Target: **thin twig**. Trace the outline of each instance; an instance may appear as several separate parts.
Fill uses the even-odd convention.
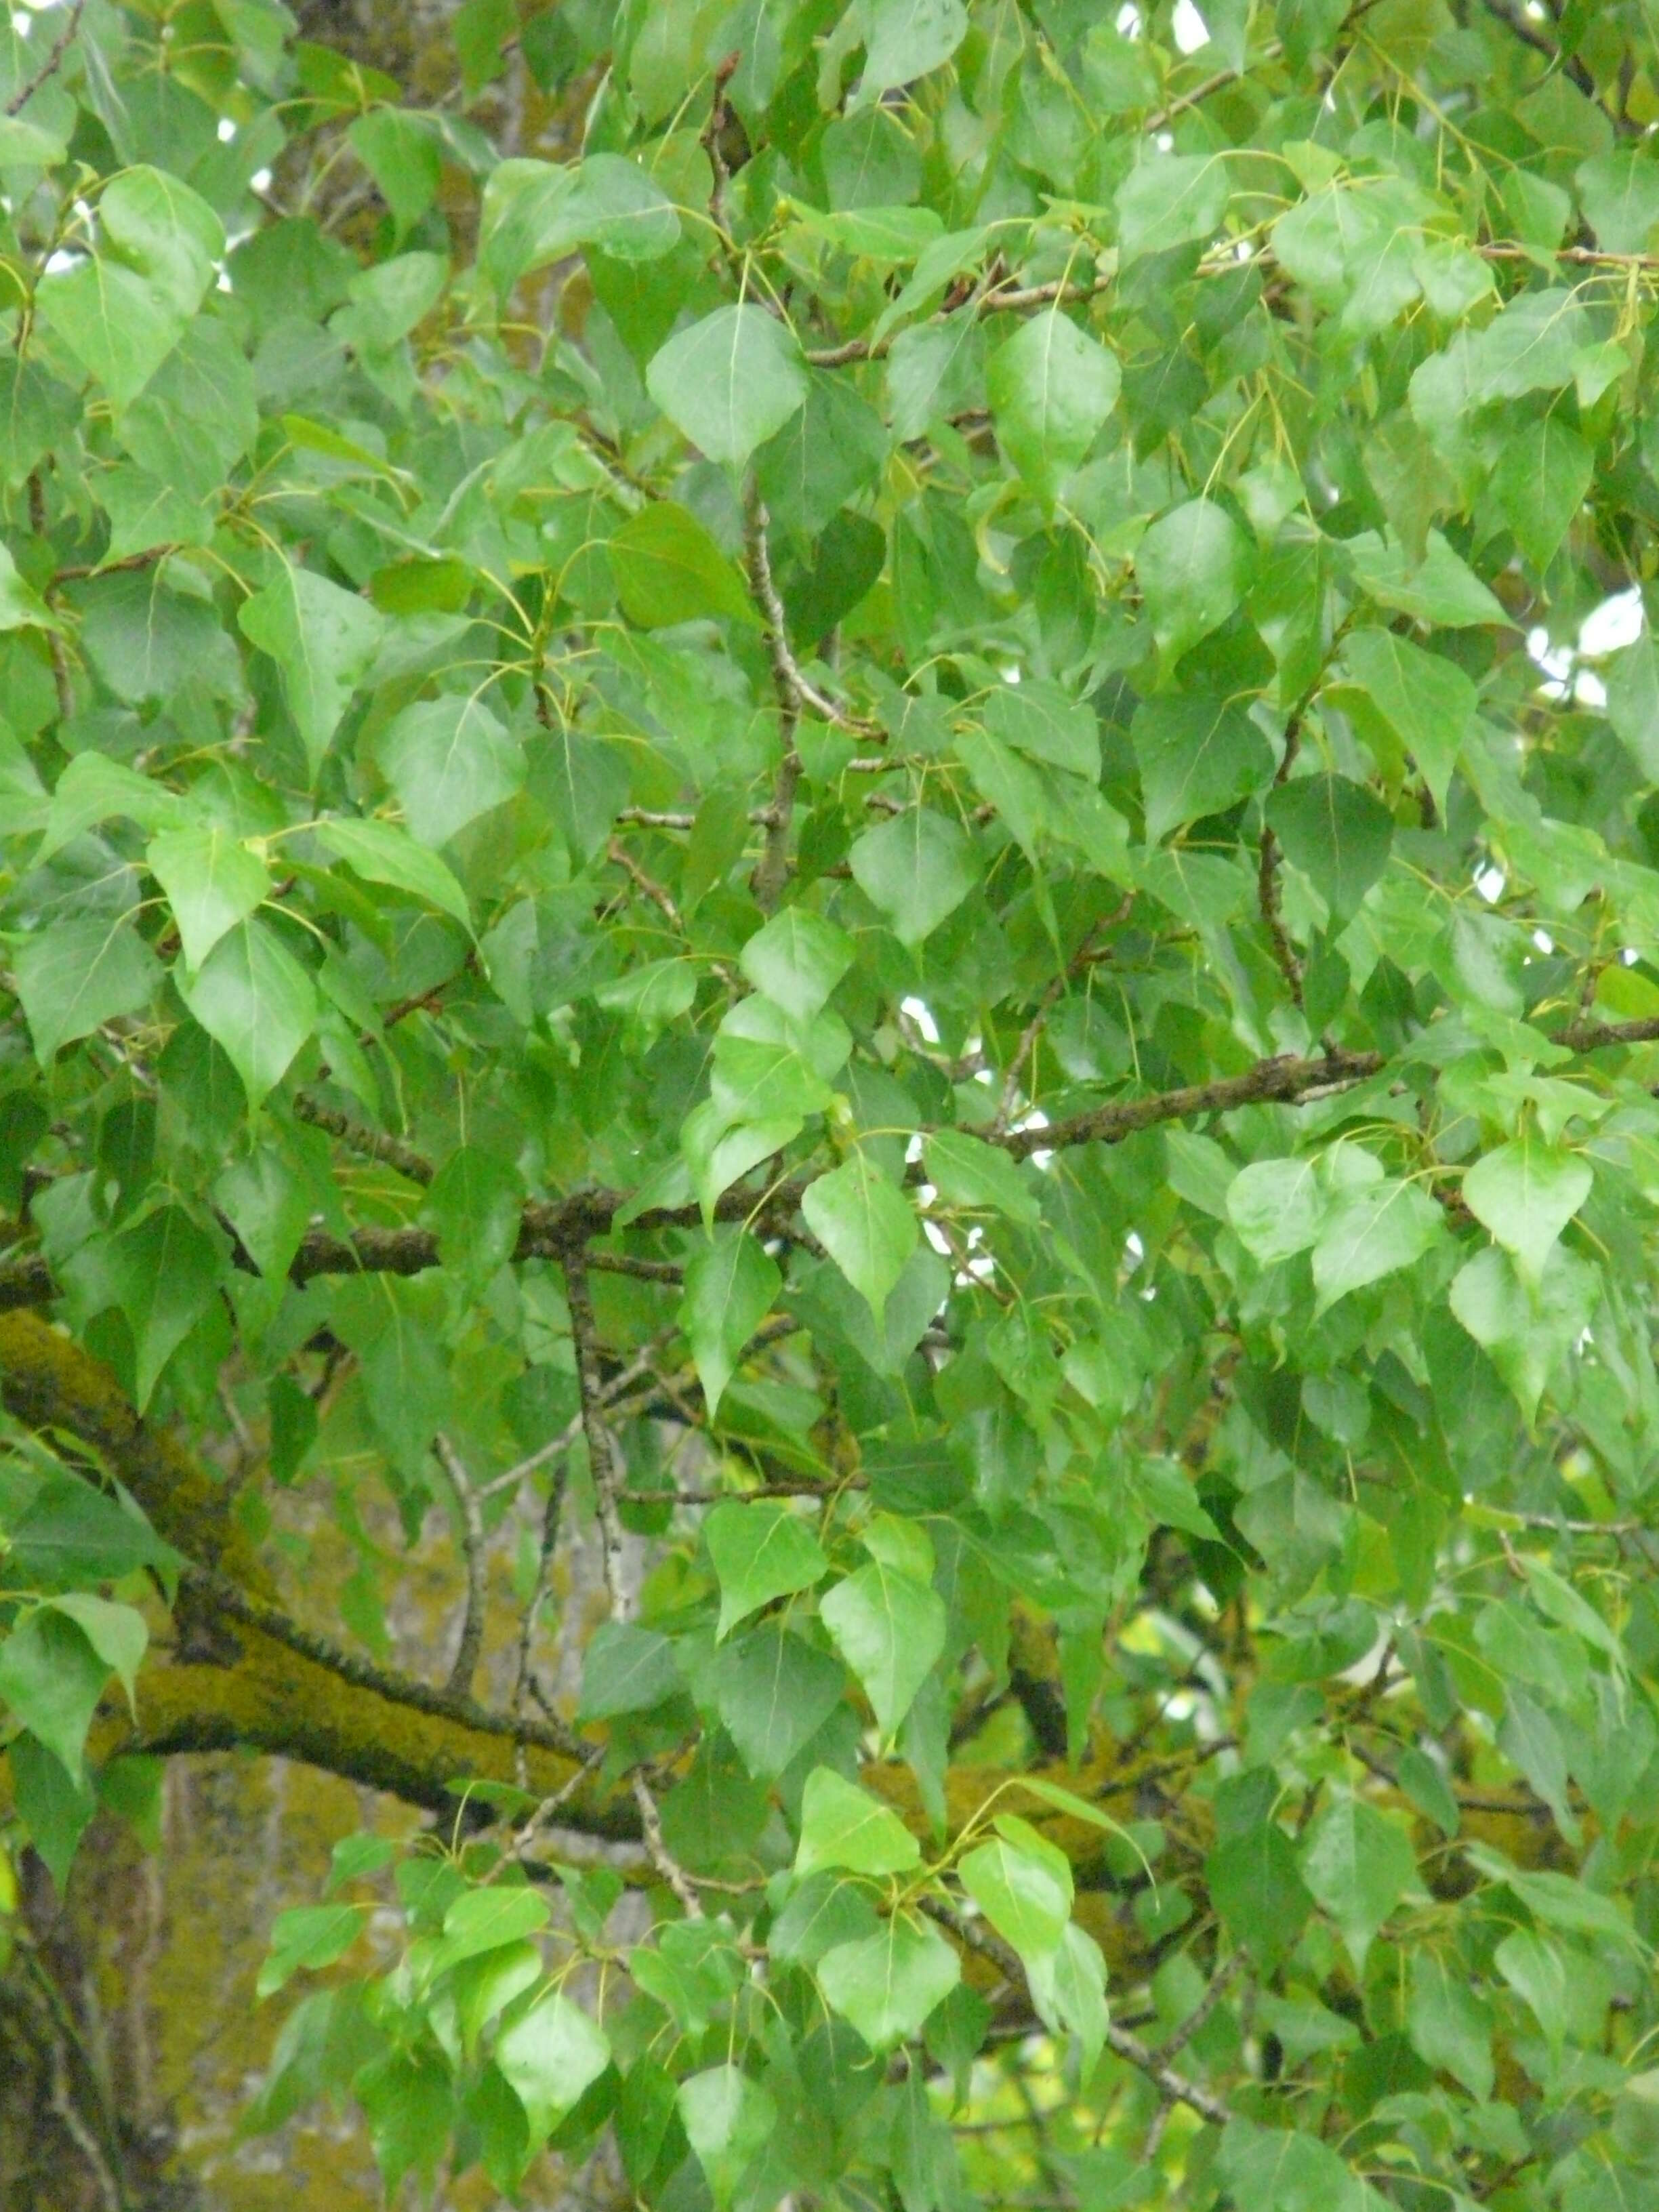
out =
[[[745,529],[750,586],[763,618],[778,708],[781,750],[766,819],[766,841],[750,884],[757,904],[764,914],[775,908],[787,876],[790,824],[803,766],[794,741],[803,703],[800,679],[788,647],[784,611],[772,574],[767,532],[768,513],[757,493],[751,489],[746,506]]]
[[[657,908],[676,936],[683,936],[686,933],[684,920],[672,895],[639,865],[618,838],[611,837],[607,846],[607,858],[625,872],[636,889]]]
[[[639,1809],[647,1853],[655,1869],[675,1893],[689,1919],[700,1920],[704,1917],[696,1886],[665,1845],[657,1801],[642,1771],[635,1769],[631,1778],[633,1792]]]
[[[671,1285],[681,1285],[684,1278],[684,1268],[680,1263],[638,1258],[630,1255],[589,1249],[588,1259],[590,1267],[596,1272],[614,1273],[643,1280]]]
[[[64,25],[35,73],[21,86],[7,102],[3,112],[8,118],[17,116],[34,95],[59,71],[78,30],[87,0],[73,0]]]
[[[1212,2124],[1225,2125],[1232,2116],[1227,2106],[1212,2094],[1164,2063],[1152,2049],[1115,2021],[1107,2027],[1106,2042],[1116,2054],[1146,2075],[1167,2098],[1187,2106]],[[981,1923],[969,1920],[941,1899],[922,1899],[921,1909],[954,1933],[965,1946],[994,1963],[1012,1984],[1025,1984],[1025,1975],[1018,1954]]]
[[[1152,2057],[1165,2065],[1182,2051],[1203,2028],[1245,1964],[1245,1954],[1241,1948],[1231,1954],[1216,1970],[1197,2005],[1165,2040],[1152,2050]]]
[[[744,58],[740,48],[727,54],[715,67],[710,113],[700,140],[708,160],[713,180],[708,210],[717,231],[723,238],[727,231],[726,199],[732,173],[720,141],[733,116],[726,89]]]
[[[521,1858],[529,1853],[540,1832],[554,1824],[557,1814],[603,1762],[608,1747],[602,1743],[591,1747],[569,1778],[556,1790],[543,1799],[515,1832],[509,1848],[512,1857]]]
[[[1285,929],[1281,915],[1278,876],[1279,842],[1264,812],[1258,870],[1258,899],[1261,914],[1278,964],[1285,980],[1294,1002],[1299,1009],[1304,1002],[1302,965]],[[1290,717],[1285,727],[1284,751],[1272,785],[1276,791],[1286,783],[1300,749],[1301,716],[1299,710]]]
[[[48,648],[60,721],[68,721],[73,715],[75,708],[74,690],[62,632],[54,625],[47,629]],[[27,477],[27,495],[31,533],[44,541],[47,532],[45,487],[38,468]],[[7,106],[8,117],[15,112],[15,106]]]
[[[626,1577],[624,1535],[617,1508],[621,1484],[612,1436],[605,1419],[597,1326],[593,1314],[584,1244],[573,1238],[562,1255],[574,1351],[582,1431],[586,1440],[601,1536],[603,1571],[612,1620],[622,1623],[632,1619],[635,1606]]]
[[[482,1504],[466,1469],[448,1437],[440,1431],[434,1438],[434,1454],[448,1482],[457,1506],[466,1577],[465,1611],[453,1661],[446,1686],[451,1693],[470,1697],[482,1649],[486,1599],[486,1553]]]

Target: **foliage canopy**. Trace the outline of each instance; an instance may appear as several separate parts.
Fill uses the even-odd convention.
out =
[[[0,1673],[13,1857],[28,1843],[62,1883],[98,1803],[132,1810],[155,1757],[244,1744],[374,1783],[436,1816],[413,1843],[342,1838],[331,1893],[280,1915],[258,1995],[289,2006],[253,2118],[272,2127],[323,2094],[361,2107],[389,2189],[476,2168],[512,2197],[565,2168],[651,2207],[1430,2209],[1659,2206],[1652,1947],[1659,1939],[1659,1611],[1652,1585],[1659,1046],[1659,412],[1649,340],[1659,266],[1659,20],[1650,3],[1009,0],[466,1],[439,105],[295,35],[279,0],[61,1],[0,31]],[[441,1659],[393,1634],[412,1577],[452,1594]],[[604,1574],[584,1590],[566,1555],[594,1530]]]

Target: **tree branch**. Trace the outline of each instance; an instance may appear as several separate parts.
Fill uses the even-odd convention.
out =
[[[301,1092],[293,1098],[292,1109],[295,1117],[331,1135],[350,1150],[387,1164],[410,1181],[426,1188],[434,1181],[436,1172],[432,1164],[421,1153],[389,1133],[367,1128],[342,1112],[325,1107]]]
[[[1170,1121],[1191,1120],[1264,1103],[1293,1103],[1311,1094],[1325,1095],[1367,1081],[1389,1064],[1382,1052],[1338,1050],[1312,1059],[1281,1054],[1259,1061],[1238,1075],[1128,1099],[1115,1099],[1050,1126],[976,1133],[1016,1159],[1092,1142],[1115,1143],[1140,1130]],[[300,1285],[319,1276],[378,1272],[412,1277],[440,1264],[437,1237],[427,1228],[356,1228],[347,1240],[314,1231],[303,1238],[289,1272]],[[597,1186],[556,1200],[534,1200],[525,1206],[514,1260],[563,1260],[574,1247],[613,1233],[617,1217],[629,1206],[631,1194]],[[806,1172],[778,1182],[763,1195],[743,1185],[722,1193],[714,1209],[714,1219],[762,1227],[787,1224],[813,1176]],[[1659,1041],[1659,1018],[1617,1024],[1577,1020],[1546,1036],[1577,1054]],[[38,1253],[0,1263],[0,1315],[48,1304],[57,1293],[49,1266]],[[626,1225],[641,1232],[702,1226],[702,1210],[695,1204],[642,1209]],[[912,1182],[924,1179],[919,1163],[908,1171]],[[653,1266],[651,1279],[671,1279]],[[609,1261],[596,1255],[591,1264],[603,1267]],[[639,1273],[641,1268],[625,1264],[618,1272]]]
[[[65,22],[39,69],[11,95],[3,111],[7,118],[16,117],[33,98],[59,71],[77,33],[87,0],[73,0]]]
[[[1176,2071],[1133,2035],[1113,2021],[1107,2028],[1107,2043],[1115,2054],[1148,2075],[1169,2100],[1184,2104],[1212,2124],[1225,2125],[1232,2116],[1228,2106],[1205,2088]],[[1011,1984],[1027,1987],[1024,1968],[1018,1954],[981,1922],[969,1920],[947,1904],[934,1899],[923,1899],[921,1909],[947,1929],[968,1948],[991,1961]]]
[[[1302,966],[1283,925],[1277,872],[1280,850],[1277,836],[1263,812],[1258,872],[1258,903],[1277,963],[1287,983],[1293,1001],[1299,1010],[1304,1003]],[[1283,755],[1273,781],[1273,789],[1280,788],[1286,783],[1300,749],[1301,710],[1291,714],[1285,727]]]
[[[788,873],[788,838],[795,797],[803,769],[794,739],[805,695],[787,641],[785,615],[771,571],[766,507],[751,486],[745,506],[745,536],[750,588],[763,617],[779,712],[781,751],[770,803],[765,812],[765,843],[750,884],[762,912],[769,914],[776,906]]]
[[[462,1626],[447,1686],[451,1694],[469,1698],[481,1652],[484,1626],[486,1592],[485,1539],[481,1500],[450,1439],[441,1432],[434,1437],[434,1454],[454,1496],[461,1531],[461,1548],[466,1572],[466,1598]]]
[[[604,1576],[613,1620],[629,1620],[635,1607],[624,1573],[625,1541],[617,1504],[621,1489],[613,1438],[604,1418],[604,1388],[599,1369],[599,1337],[592,1309],[584,1247],[580,1241],[573,1241],[562,1255],[574,1350],[582,1429],[587,1444],[601,1536]]]

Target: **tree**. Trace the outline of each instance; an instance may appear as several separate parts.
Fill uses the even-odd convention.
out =
[[[88,2187],[130,2203],[118,2123],[70,2039],[11,1870],[65,1884],[96,1814],[142,1820],[160,1760],[232,1747],[307,1760],[423,1809],[415,1838],[342,1835],[327,1896],[295,1898],[270,1929],[273,2054],[251,2124],[330,2096],[362,2117],[390,2193],[478,2171],[507,2197],[765,2212],[772,2206],[1603,2209],[1659,2204],[1655,1531],[1659,851],[1653,300],[1659,273],[1659,23],[1650,4],[1030,0],[462,7],[453,94],[417,106],[394,79],[299,38],[280,0],[58,1],[0,32],[4,532],[0,534],[0,1960],[42,2016]],[[400,1665],[386,1617],[441,1577],[442,1644]]]

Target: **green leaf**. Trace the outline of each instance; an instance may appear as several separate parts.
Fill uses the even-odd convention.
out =
[[[775,1598],[812,1587],[828,1571],[829,1561],[806,1520],[781,1500],[757,1500],[745,1503],[728,1502],[716,1506],[704,1522],[704,1538],[722,1595],[716,1640],[722,1640],[740,1620]]]
[[[184,804],[174,792],[131,768],[94,751],[78,753],[66,765],[56,783],[44,833],[33,857],[40,866],[88,829],[114,817],[127,817],[147,830],[160,830],[177,823],[184,812]]]
[[[1444,1234],[1440,1209],[1419,1184],[1389,1179],[1338,1198],[1325,1220],[1313,1253],[1313,1272],[1319,1313],[1350,1292],[1413,1263]]]
[[[1273,757],[1266,734],[1229,696],[1197,692],[1190,695],[1163,695],[1144,701],[1135,710],[1130,731],[1140,774],[1148,843],[1156,842],[1172,829],[1224,809],[1271,781]]]
[[[371,818],[331,817],[316,824],[315,835],[325,849],[349,864],[365,881],[382,884],[423,899],[471,929],[471,916],[466,897],[448,866],[437,855],[415,842],[406,831],[396,824]]]
[[[317,1017],[317,1000],[311,977],[271,927],[256,920],[240,924],[221,939],[193,979],[179,979],[179,992],[192,1015],[224,1052],[243,1081],[251,1108],[257,1108],[285,1075],[297,1052],[311,1033]]]
[[[783,1281],[778,1267],[751,1235],[731,1231],[696,1249],[686,1265],[678,1321],[690,1346],[710,1419],[714,1415],[744,1349],[775,1303]],[[718,1508],[707,1526],[710,1530],[724,1507]],[[738,1508],[741,1512],[757,1511],[759,1508]]]
[[[1409,561],[1402,546],[1373,532],[1345,541],[1344,550],[1361,587],[1376,602],[1435,627],[1462,628],[1491,624],[1511,628],[1510,619],[1501,604],[1437,531],[1430,531],[1426,553],[1420,564]]]
[[[244,636],[278,663],[289,708],[305,745],[313,781],[355,689],[367,672],[381,641],[384,621],[369,602],[311,570],[283,560],[271,581],[241,604],[237,620]]]
[[[979,863],[973,842],[957,823],[927,808],[916,807],[892,818],[856,840],[848,858],[857,884],[887,918],[902,944],[920,945],[963,900],[979,878]]]
[[[1386,866],[1392,844],[1394,823],[1387,807],[1366,787],[1341,775],[1317,774],[1292,779],[1272,791],[1266,807],[1267,820],[1290,860],[1304,872],[1329,909],[1334,927],[1349,920]]]
[[[253,913],[270,891],[269,872],[262,859],[217,823],[163,830],[150,841],[145,861],[167,898],[178,927],[186,965],[198,969],[225,933]]]
[[[260,2002],[281,1990],[297,1971],[326,1968],[344,1954],[363,1929],[371,1908],[367,1905],[337,1902],[317,1907],[297,1908],[279,1914],[272,1924],[269,1949],[257,1978],[255,1995]]]
[[[62,1898],[79,1844],[99,1810],[98,1796],[89,1780],[76,1784],[57,1757],[25,1730],[14,1735],[6,1749],[15,1807],[28,1843],[50,1872]]]
[[[546,1899],[535,1888],[504,1886],[468,1889],[448,1907],[444,1917],[441,1937],[422,1963],[428,1983],[463,1961],[521,1942],[547,1924],[550,1912]]]
[[[83,1747],[88,1728],[112,1670],[111,1662],[100,1653],[82,1624],[58,1601],[24,1613],[0,1648],[0,1706],[58,1758],[73,1781],[79,1784],[84,1778]],[[131,1614],[143,1636],[142,1620]]]
[[[648,1710],[672,1696],[681,1685],[672,1644],[662,1633],[631,1623],[606,1621],[595,1632],[586,1650],[579,1718],[585,1721]]]
[[[70,1474],[50,1476],[9,1523],[9,1563],[20,1579],[40,1589],[117,1580],[142,1565],[164,1570],[177,1565],[178,1554],[157,1535],[140,1511]]]
[[[836,1661],[778,1623],[768,1623],[725,1647],[714,1672],[714,1699],[720,1718],[752,1775],[769,1779],[781,1773],[818,1732],[841,1703],[846,1686],[844,1671]]]
[[[1583,507],[1595,471],[1594,450],[1571,426],[1552,414],[1534,423],[1520,425],[1509,437],[1492,476],[1492,490],[1525,556],[1540,574],[1548,568]]]
[[[693,2075],[679,2083],[675,2101],[687,2140],[702,2168],[717,2212],[729,2205],[744,2175],[769,2142],[778,2122],[777,2108],[769,2091],[730,2062]]]
[[[646,374],[650,396],[686,438],[711,460],[740,465],[801,407],[806,396],[806,374],[795,339],[787,326],[758,306],[746,304],[720,308],[672,337],[652,359]]]
[[[739,957],[739,968],[754,987],[798,1023],[809,1023],[820,1012],[856,957],[856,944],[843,930],[806,908],[787,906],[746,940]]]
[[[1328,1198],[1316,1175],[1316,1163],[1307,1158],[1255,1162],[1239,1171],[1229,1188],[1226,1199],[1227,1218],[1246,1249],[1262,1265],[1271,1265],[1312,1248],[1320,1237],[1328,1211]]]
[[[454,2120],[451,2079],[447,2067],[430,2051],[416,2054],[395,2051],[380,2057],[355,2075],[351,2085],[368,2119],[375,2158],[388,2197],[396,2191],[406,2173],[413,2169],[429,2189]]]
[[[57,921],[24,943],[16,951],[13,963],[18,992],[39,1060],[46,1066],[62,1045],[88,1035],[108,1021],[137,1012],[150,1000],[161,974],[159,963],[137,933],[132,914]]]
[[[828,215],[804,203],[792,203],[792,220],[810,235],[825,240],[842,252],[891,266],[911,261],[943,235],[942,220],[933,210],[919,207],[873,205]]]
[[[1205,1861],[1205,1879],[1212,1905],[1235,1942],[1248,1948],[1264,1969],[1269,1968],[1293,1948],[1313,1904],[1302,1879],[1291,1842],[1274,1821],[1266,1819],[1243,1833],[1220,1842]]]
[[[864,1687],[884,1736],[891,1737],[945,1646],[945,1607],[932,1588],[875,1559],[837,1583],[822,1600],[819,1612],[840,1653]]]
[[[85,369],[103,386],[118,409],[126,406],[141,392],[181,337],[185,322],[159,290],[130,270],[98,258],[88,258],[72,269],[44,276],[36,294],[44,319]]]
[[[1416,1877],[1416,1858],[1407,1832],[1360,1798],[1346,1794],[1330,1799],[1316,1817],[1300,1850],[1300,1875],[1315,1899],[1336,1923],[1358,1972],[1363,1970],[1370,1944]]]
[[[1413,2049],[1431,2068],[1450,2073],[1480,2102],[1490,2099],[1496,2081],[1492,2048],[1492,2019],[1489,2009],[1473,1988],[1460,1964],[1419,1944],[1410,1956],[1410,1992],[1406,2017],[1407,2032]]]
[[[1085,702],[1074,700],[1058,685],[1038,678],[996,687],[980,708],[986,730],[994,738],[1031,758],[1097,784],[1101,771],[1100,731],[1095,711]]]
[[[1215,2162],[1216,2173],[1237,2203],[1255,2212],[1380,2212],[1388,2201],[1355,2177],[1338,2153],[1310,2134],[1261,2126],[1240,2118],[1227,2122]],[[1280,20],[1289,12],[1310,13],[1317,5],[1328,14],[1328,0],[1281,0]]]
[[[830,2007],[851,2024],[872,2051],[880,2054],[915,2036],[932,2011],[961,1981],[960,1963],[954,1948],[930,1923],[908,1911],[894,1913],[877,1935],[833,1948],[820,1960],[817,1971],[819,1986]]]
[[[1042,1222],[1042,1210],[1036,1194],[1006,1152],[963,1130],[941,1130],[930,1133],[926,1140],[924,1159],[928,1178],[946,1203],[977,1210],[993,1210],[1024,1226],[1035,1228]]]
[[[1165,665],[1173,665],[1188,647],[1218,627],[1241,602],[1250,585],[1255,562],[1247,538],[1225,509],[1206,498],[1195,498],[1172,510],[1151,526],[1135,550],[1135,570]]]
[[[1640,255],[1652,249],[1659,226],[1659,165],[1645,144],[1612,147],[1582,164],[1574,176],[1583,210],[1601,247],[1607,252]]]
[[[1024,324],[993,353],[987,369],[987,386],[1000,446],[1021,475],[1042,497],[1052,499],[1060,481],[1081,462],[1118,400],[1122,376],[1116,356],[1056,306]]]
[[[996,1929],[1024,1959],[1052,1954],[1060,1943],[1070,1914],[1072,1894],[1069,1877],[1063,1879],[1048,1854],[1031,1852],[1000,1836],[965,1854],[956,1869],[965,1890]]]
[[[794,1872],[799,1880],[822,1868],[838,1868],[852,1873],[877,1876],[906,1873],[921,1863],[920,1844],[891,1808],[826,1767],[818,1766],[808,1776],[803,1793]]]
[[[1105,1961],[1099,1946],[1085,1930],[1068,1920],[1054,1950],[1032,1955],[1024,1960],[1034,2005],[1053,2033],[1069,2032],[1077,2040],[1084,2079],[1088,2077],[1105,2043],[1109,2024]]]
[[[377,738],[375,748],[377,761],[402,805],[412,836],[426,846],[442,846],[474,819],[514,796],[524,783],[526,771],[523,747],[476,695],[449,694],[406,708]]]
[[[969,19],[963,0],[857,0],[855,17],[865,40],[865,67],[848,112],[866,107],[891,90],[928,74],[951,58],[967,35]]]
[[[1131,170],[1117,189],[1120,256],[1124,267],[1143,254],[1161,252],[1192,241],[1214,240],[1223,227],[1232,187],[1224,157],[1214,155],[1177,155],[1151,154]]]
[[[483,267],[500,292],[507,293],[520,279],[586,245],[623,261],[649,263],[671,252],[681,236],[679,218],[659,181],[625,155],[602,151],[571,167],[515,157],[495,164],[486,187],[483,214]]]
[[[437,1232],[441,1262],[473,1285],[483,1286],[512,1258],[520,1234],[524,1202],[523,1186],[514,1169],[485,1147],[475,1144],[460,1146],[445,1162],[430,1186],[422,1213]]]
[[[890,441],[880,417],[845,379],[829,372],[810,371],[805,403],[755,455],[756,481],[768,507],[773,529],[811,538],[818,538],[840,510],[878,478]]]
[[[1595,1176],[1585,1158],[1545,1145],[1532,1132],[1525,1132],[1475,1161],[1465,1175],[1462,1188],[1465,1203],[1500,1245],[1513,1255],[1523,1280],[1534,1288],[1540,1285],[1546,1263],[1566,1225],[1589,1198]]]
[[[671,500],[653,501],[628,519],[608,543],[607,551],[623,609],[631,621],[647,629],[672,625],[703,617],[725,617],[753,625],[758,619],[744,581],[703,525],[687,508]]]
[[[355,154],[371,174],[391,213],[399,238],[417,224],[438,196],[441,171],[439,140],[423,118],[386,106],[357,117],[345,133]]]
[[[800,1205],[808,1225],[854,1288],[866,1299],[878,1322],[920,1236],[915,1212],[901,1191],[877,1170],[867,1151],[860,1148],[838,1168],[817,1178],[805,1191]]]
[[[62,627],[40,598],[19,573],[10,550],[0,547],[0,633],[29,627],[57,631]]]
[[[1474,684],[1462,669],[1441,655],[1428,653],[1393,630],[1367,628],[1350,634],[1341,650],[1346,668],[1370,705],[1407,752],[1428,786],[1438,813],[1443,815],[1448,789],[1465,734],[1474,719],[1478,701]]]
[[[1545,1936],[1530,1929],[1516,1929],[1498,1945],[1492,1959],[1498,1972],[1528,2007],[1548,2043],[1559,2052],[1562,2042],[1568,2002],[1568,1966],[1560,1948]]]
[[[193,314],[225,250],[225,233],[218,216],[202,198],[173,173],[141,163],[124,169],[107,184],[97,208],[106,252],[147,281],[182,318]]]
[[[179,1206],[161,1206],[112,1241],[106,1255],[109,1278],[131,1333],[134,1350],[134,1401],[141,1413],[146,1407],[163,1367],[217,1294],[222,1265],[221,1246]]]
[[[514,2018],[496,2036],[494,2061],[523,2105],[533,2145],[538,2146],[611,2063],[611,2045],[604,2031],[583,2009],[557,1992],[550,1991]]]
[[[1650,780],[1659,776],[1659,658],[1650,629],[1646,628],[1639,636],[1613,656],[1608,665],[1606,682],[1607,718],[1635,763]]]

